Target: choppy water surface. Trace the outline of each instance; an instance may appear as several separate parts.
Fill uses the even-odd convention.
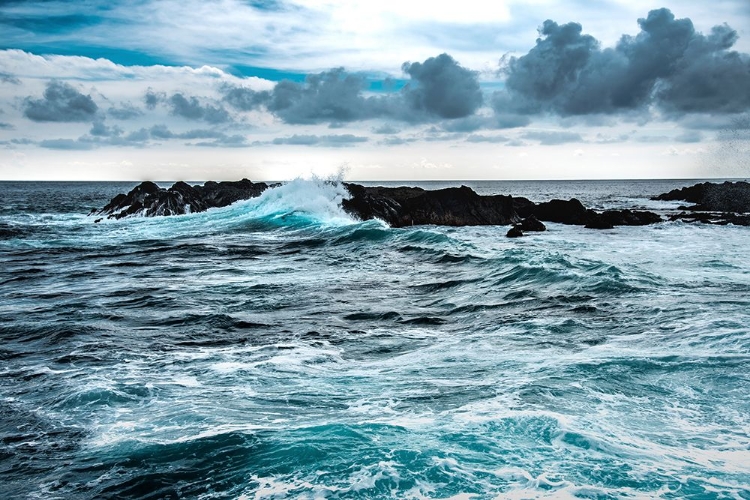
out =
[[[314,181],[295,181],[255,199],[200,214],[168,218],[107,221],[96,225],[84,214],[133,184],[0,183],[0,490],[2,498],[626,498],[750,498],[750,228],[671,223],[601,232],[549,223],[547,233],[506,240],[504,227],[392,229],[377,221],[355,222],[338,208],[344,189]],[[479,192],[513,193],[537,200],[578,195],[589,206],[667,208],[673,205],[648,201],[646,197],[690,182],[603,183],[474,183]]]

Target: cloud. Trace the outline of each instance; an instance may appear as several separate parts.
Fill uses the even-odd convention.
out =
[[[396,134],[400,132],[400,129],[397,128],[389,124],[383,124],[383,125],[376,127],[372,130],[373,133],[378,134]]]
[[[111,116],[116,119],[121,120],[128,120],[133,119],[139,117],[143,115],[143,111],[130,103],[121,103],[121,107],[110,107],[107,112]]]
[[[21,83],[20,80],[13,75],[5,72],[0,72],[0,82],[5,83],[13,84],[14,85],[18,85]]]
[[[181,139],[191,140],[202,139],[213,139],[216,141],[197,143],[194,145],[205,146],[240,145],[246,145],[246,140],[245,136],[239,135],[228,135],[220,131],[207,129],[195,129],[180,133],[174,133],[165,124],[159,124],[151,127],[148,131],[149,136],[154,139],[160,140]]]
[[[387,98],[365,97],[361,94],[365,83],[361,76],[346,74],[342,67],[328,71],[308,76],[303,84],[286,80],[279,82],[270,94],[266,105],[269,110],[288,124],[309,124],[323,122],[349,122],[357,120],[366,120],[388,114]]]
[[[165,105],[170,111],[172,115],[181,117],[191,120],[202,120],[214,124],[232,122],[232,117],[223,106],[216,106],[209,104],[203,104],[196,96],[187,96],[180,92],[173,93],[170,97],[167,93],[155,91],[149,87],[144,95],[144,102],[147,108],[151,110],[155,109],[159,105]]]
[[[676,137],[675,139],[680,142],[685,143],[697,143],[702,141],[703,136],[700,132],[693,130],[688,130],[681,134]]]
[[[487,136],[479,134],[470,134],[466,139],[467,142],[478,143],[484,142],[489,143],[499,143],[506,142],[509,140],[507,137],[498,135],[494,136]]]
[[[474,113],[483,104],[483,98],[477,78],[478,74],[460,66],[452,57],[444,53],[436,57],[432,57],[421,63],[405,63],[402,68],[405,73],[409,74],[412,80],[404,89],[406,99],[413,109],[425,111],[443,118],[453,119],[465,117]]]
[[[652,101],[665,110],[676,113],[699,111],[718,113],[734,113],[750,108],[750,58],[745,54],[729,51],[737,39],[737,33],[726,25],[714,27],[709,36],[696,32],[690,19],[677,19],[668,8],[649,11],[648,17],[637,20],[641,30],[636,36],[623,35],[615,47],[602,50],[598,41],[590,35],[582,34],[582,27],[579,23],[558,24],[550,20],[544,22],[535,46],[524,56],[512,57],[505,61],[506,89],[493,96],[493,107],[499,112],[532,113],[551,112],[563,116],[630,111],[643,111]]]
[[[522,134],[520,137],[529,140],[535,140],[539,141],[541,145],[556,145],[574,142],[583,142],[583,139],[581,135],[577,133],[562,131],[529,131]]]
[[[433,121],[437,119],[456,119],[472,115],[483,104],[483,96],[479,86],[477,73],[462,67],[449,55],[442,54],[419,63],[404,63],[402,70],[410,76],[410,80],[400,91],[379,95],[364,96],[366,81],[362,75],[347,73],[342,67],[307,76],[304,82],[285,80],[278,82],[271,91],[258,91],[240,86],[224,85],[221,89],[224,101],[237,110],[246,111],[264,108],[289,124],[306,124],[329,123],[335,126],[349,122],[381,118],[387,118],[410,122]]]
[[[148,88],[144,96],[144,101],[147,108],[151,110],[155,109],[158,104],[166,100],[166,93],[162,92],[156,92],[149,88]]]
[[[388,146],[405,145],[416,141],[416,138],[404,138],[396,136],[391,136],[393,137],[388,137],[378,142],[378,144]]]
[[[116,126],[106,126],[103,120],[98,120],[93,123],[92,127],[89,132],[90,135],[100,137],[116,137],[121,135],[123,131],[120,127]]]
[[[31,120],[39,122],[84,122],[93,120],[97,113],[98,107],[90,95],[84,95],[67,83],[58,81],[52,81],[47,84],[42,99],[34,99],[27,97],[23,102],[24,115]]]
[[[8,123],[0,122],[0,130],[13,130],[15,127],[12,125]]]
[[[272,94],[268,91],[258,91],[242,86],[237,86],[225,85],[221,88],[224,94],[224,101],[236,109],[243,111],[248,111],[258,109],[269,102]]]
[[[194,96],[186,97],[181,93],[174,93],[167,101],[173,115],[179,116],[193,120],[203,120],[209,123],[225,123],[231,121],[231,117],[227,111],[222,106],[202,105],[198,99]]]
[[[351,134],[331,135],[300,135],[296,134],[289,137],[279,138],[274,139],[271,143],[275,145],[295,145],[318,146],[328,146],[339,147],[348,146],[357,143],[367,142],[369,138],[361,136],[356,136]]]
[[[249,145],[245,136],[241,135],[235,135],[227,136],[223,135],[212,142],[203,142],[195,143],[194,146],[207,147],[248,147]]]
[[[40,147],[49,149],[70,150],[89,150],[94,147],[92,144],[70,139],[53,139],[49,140],[44,140],[38,143]]]

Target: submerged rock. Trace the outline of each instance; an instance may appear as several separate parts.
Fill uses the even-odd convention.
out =
[[[520,224],[517,224],[512,227],[509,230],[506,234],[506,237],[511,238],[521,237],[524,236],[522,229]]]
[[[207,182],[203,185],[197,185],[191,186],[184,182],[177,182],[167,189],[162,188],[150,181],[143,182],[126,194],[119,194],[99,211],[92,211],[91,215],[105,215],[109,218],[119,219],[128,216],[139,215],[148,217],[157,216],[179,215],[204,211],[210,208],[227,206],[237,201],[259,196],[269,186],[264,182],[255,183],[245,179],[235,182]]]

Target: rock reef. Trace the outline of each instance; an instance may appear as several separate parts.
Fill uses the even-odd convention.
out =
[[[468,226],[491,225],[514,225],[508,233],[509,237],[523,236],[524,232],[545,230],[544,222],[578,225],[593,229],[610,229],[616,226],[639,226],[663,222],[662,217],[654,212],[634,210],[607,210],[598,212],[585,207],[578,199],[563,200],[555,199],[537,204],[525,198],[506,195],[481,196],[467,186],[430,190],[414,187],[375,187],[343,182],[351,197],[342,201],[342,209],[361,220],[381,219],[393,227],[418,225]],[[207,182],[203,185],[190,185],[184,182],[177,182],[168,189],[162,188],[151,182],[143,182],[126,194],[119,194],[100,210],[92,210],[91,215],[118,219],[129,216],[165,216],[201,212],[214,207],[222,207],[238,201],[258,196],[272,185],[261,182],[257,183],[245,179],[235,182]],[[670,215],[669,220],[699,221],[704,223],[750,225],[750,185],[746,182],[726,183],[720,184],[704,183],[658,195],[655,200],[686,200],[695,205],[680,208],[682,212]]]
[[[148,217],[158,216],[181,215],[191,213],[202,212],[210,208],[227,206],[237,201],[259,196],[269,185],[263,182],[255,183],[244,179],[236,182],[207,182],[203,185],[196,185],[192,186],[184,182],[177,182],[167,189],[161,187],[150,181],[143,182],[126,194],[119,194],[100,210],[93,210],[90,215],[100,215],[116,219],[136,215]]]
[[[736,182],[725,182],[720,184],[706,182],[675,190],[656,196],[652,200],[669,201],[687,201],[694,205],[678,207],[682,212],[672,215],[668,218],[673,221],[680,220],[687,222],[698,222],[721,225],[733,224],[735,225],[750,226],[750,183],[742,181]]]

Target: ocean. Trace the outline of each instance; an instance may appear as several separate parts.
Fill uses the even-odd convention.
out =
[[[88,498],[255,499],[278,498],[639,498],[750,499],[750,228],[673,222],[600,231],[549,223],[547,232],[505,239],[506,227],[413,227],[395,230],[378,221],[355,221],[340,209],[344,187],[314,179],[292,181],[249,201],[186,216],[94,221],[87,213],[136,183],[0,183],[0,498]],[[463,182],[482,194],[511,194],[537,201],[575,197],[591,208],[640,208],[666,213],[681,203],[649,201],[651,196],[698,181]],[[405,184],[436,188],[463,183],[426,182]]]

